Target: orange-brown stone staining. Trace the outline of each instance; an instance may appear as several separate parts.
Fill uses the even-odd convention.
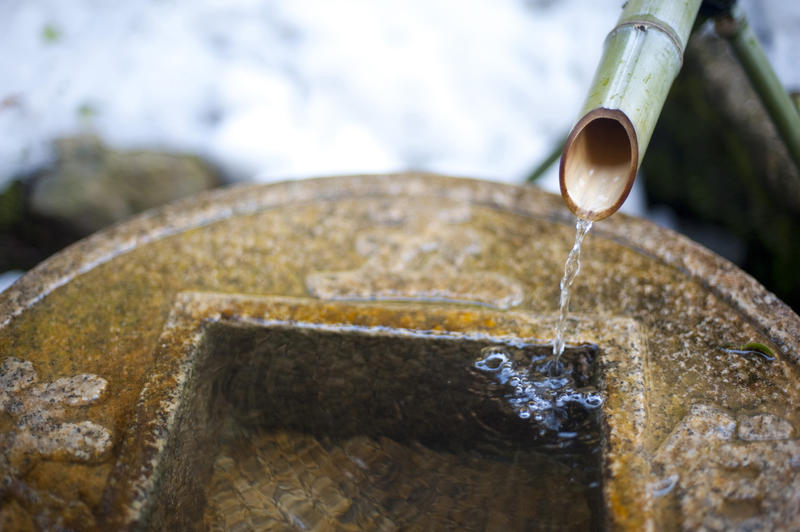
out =
[[[0,364],[0,412],[10,419],[9,430],[0,435],[0,473],[3,483],[0,493],[0,529],[5,522],[9,530],[55,529],[67,527],[93,528],[94,516],[84,500],[98,502],[101,486],[93,474],[72,474],[68,472],[80,464],[95,465],[111,459],[112,434],[104,427],[90,420],[80,420],[83,408],[98,402],[105,393],[107,386],[105,379],[92,374],[82,374],[58,378],[50,382],[39,383],[39,375],[30,361],[8,356]],[[41,483],[41,463],[59,463],[55,474],[46,475]]]

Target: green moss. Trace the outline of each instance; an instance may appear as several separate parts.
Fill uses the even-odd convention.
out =
[[[13,181],[7,188],[0,193],[0,230],[6,230],[18,222],[23,217],[23,197],[22,186],[19,181]]]
[[[774,359],[774,355],[771,349],[762,343],[756,342],[750,342],[741,347],[742,350],[749,351],[754,351],[762,354],[766,356]]]

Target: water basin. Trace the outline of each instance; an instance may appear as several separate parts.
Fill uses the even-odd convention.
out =
[[[508,402],[510,390],[474,367],[487,348],[501,349],[520,363],[546,359],[553,348],[530,337],[511,336],[508,331],[543,333],[556,318],[474,309],[380,305],[380,326],[374,325],[374,304],[185,293],[180,296],[161,338],[160,368],[146,387],[138,417],[137,442],[121,454],[112,504],[124,507],[132,522],[150,529],[196,528],[217,529],[280,527],[295,529],[457,528],[475,530],[490,528],[600,530],[608,525],[603,489],[615,492],[614,475],[603,475],[603,459],[626,447],[615,423],[602,422],[604,411],[570,408],[558,429],[520,418]],[[625,361],[625,382],[641,372],[635,347],[630,341],[607,352],[592,345],[569,346],[563,358],[583,386],[595,385],[615,403],[632,401],[616,393],[623,378],[617,360]],[[635,325],[618,319],[617,327],[635,331]],[[299,316],[316,316],[315,321],[296,321]],[[596,326],[584,318],[586,330]],[[151,443],[142,455],[142,441]]]
[[[504,529],[547,527],[563,514],[562,497],[572,500],[563,527],[579,529],[797,529],[800,525],[800,440],[800,318],[748,275],[689,240],[644,221],[618,214],[597,224],[583,242],[581,272],[572,288],[571,311],[565,329],[568,346],[590,345],[593,356],[589,378],[603,402],[591,416],[573,412],[577,427],[523,423],[509,403],[508,386],[474,365],[487,347],[507,349],[518,365],[552,342],[558,311],[558,284],[574,234],[574,220],[557,197],[529,188],[413,173],[312,180],[221,190],[155,211],[85,239],[40,265],[0,295],[0,528],[15,530],[140,530],[178,526],[215,528],[280,523],[296,528],[438,528],[440,524]],[[761,344],[771,355],[750,354],[743,346]]]

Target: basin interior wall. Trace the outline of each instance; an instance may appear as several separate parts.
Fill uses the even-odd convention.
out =
[[[549,442],[533,424],[521,420],[503,403],[504,390],[471,366],[484,347],[505,344],[453,336],[297,327],[285,324],[268,327],[222,321],[206,329],[199,347],[197,371],[185,411],[179,413],[153,499],[147,526],[153,529],[209,527],[264,529],[280,527],[365,529],[393,526],[437,529],[452,525],[464,530],[490,527],[582,529],[600,529],[605,522],[602,506],[598,418],[576,411],[567,430],[579,430],[595,440],[559,450],[551,432]],[[519,348],[503,346],[521,359],[546,354],[547,346]]]

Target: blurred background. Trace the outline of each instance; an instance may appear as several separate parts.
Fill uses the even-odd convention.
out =
[[[144,0],[120,3],[91,0],[0,0],[0,291],[23,272],[76,239],[158,204],[225,183],[415,169],[521,184],[557,148],[575,120],[602,50],[603,40],[619,16],[622,0],[443,0],[369,1]],[[742,266],[796,310],[800,302],[800,177],[729,49],[708,24],[696,29],[681,73],[671,93],[634,190],[622,210],[682,232]],[[800,2],[780,0],[742,0],[742,4],[783,84],[792,92],[800,88]],[[557,170],[553,164],[534,184],[556,192]]]

